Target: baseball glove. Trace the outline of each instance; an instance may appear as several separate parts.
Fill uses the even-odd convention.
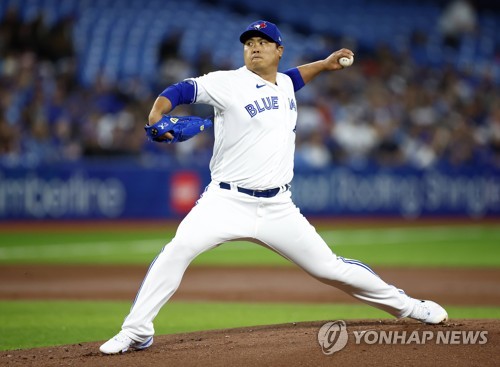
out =
[[[144,127],[147,136],[151,141],[160,142],[172,143],[185,141],[193,137],[207,128],[211,128],[213,126],[213,122],[209,119],[195,116],[179,116],[163,115],[159,121],[151,125],[147,125]],[[161,137],[169,131],[173,136],[173,139],[166,139]]]

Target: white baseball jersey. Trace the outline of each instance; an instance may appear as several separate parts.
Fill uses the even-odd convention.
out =
[[[277,73],[277,83],[273,84],[263,79],[243,66],[237,70],[213,72],[195,79],[195,102],[212,105],[215,111],[214,127],[215,131],[214,155],[209,163],[213,181],[232,183],[244,188],[261,190],[279,187],[292,181],[295,144],[295,129],[297,113],[293,84],[288,75]]]

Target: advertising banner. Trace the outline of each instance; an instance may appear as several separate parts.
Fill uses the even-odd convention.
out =
[[[102,163],[41,167],[35,169],[5,168],[0,169],[0,220],[33,219],[102,219],[181,218],[193,207],[210,179],[208,170],[183,168],[157,169],[145,168],[135,164],[108,165]],[[297,170],[292,183],[293,200],[305,215],[322,216],[374,216],[381,215],[414,218],[432,215],[480,217],[500,215],[500,171],[470,169],[421,171],[410,168],[391,170],[374,167],[355,170],[351,168],[339,167],[318,171]]]

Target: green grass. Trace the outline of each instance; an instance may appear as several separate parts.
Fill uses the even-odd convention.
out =
[[[384,228],[319,230],[322,236],[334,252],[345,257],[359,259],[373,266],[445,266],[496,267],[500,266],[500,229],[492,226],[474,224],[465,226],[438,226],[395,228]],[[0,233],[0,263],[35,263],[140,264],[149,263],[166,243],[172,238],[174,233],[173,229],[157,230],[148,229],[143,231],[136,230],[57,233],[45,232]],[[193,263],[200,265],[288,265],[288,262],[272,252],[257,245],[246,242],[234,242],[222,245],[199,256]]]
[[[336,254],[361,260],[373,266],[441,266],[500,267],[500,229],[489,225],[472,224],[465,226],[434,226],[399,228],[349,228],[337,229],[321,228],[320,233]],[[57,232],[44,231],[0,232],[0,264],[27,263],[93,264],[148,264],[173,236],[175,228],[136,230],[129,228],[124,231],[112,230]],[[56,345],[108,339],[117,332],[130,306],[130,302],[0,301],[0,350]],[[373,308],[363,305],[292,304],[192,303],[171,302],[166,305],[155,320],[157,334],[173,333],[212,329],[316,320],[329,320],[367,318],[387,318],[391,316]],[[287,262],[274,253],[257,245],[244,242],[236,242],[223,245],[198,257],[194,263],[200,265],[223,265],[246,266],[267,265],[288,266]],[[500,318],[500,307],[447,307],[451,318]]]
[[[0,350],[23,349],[35,347],[61,345],[108,339],[117,332],[130,307],[130,302],[52,301],[0,301]],[[257,303],[253,304],[243,303],[201,303],[171,302],[164,307],[155,320],[156,335],[204,330],[318,320],[363,319],[367,318],[382,319],[391,319],[390,315],[366,305]],[[463,307],[448,307],[450,318],[500,318],[500,308],[486,307],[477,308]]]

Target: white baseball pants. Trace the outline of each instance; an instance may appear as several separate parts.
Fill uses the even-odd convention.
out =
[[[154,334],[153,321],[163,305],[170,299],[179,286],[184,273],[191,261],[198,255],[227,241],[238,239],[245,239],[259,243],[273,250],[294,263],[319,280],[342,290],[362,301],[385,311],[397,317],[406,317],[411,311],[411,303],[409,297],[395,287],[384,282],[367,265],[355,260],[345,259],[334,254],[328,246],[291,200],[290,191],[282,192],[271,198],[258,198],[232,190],[220,189],[216,183],[212,182],[195,206],[180,224],[172,241],[166,245],[151,265],[129,314],[122,325],[122,329],[128,336],[137,341],[143,341]]]

